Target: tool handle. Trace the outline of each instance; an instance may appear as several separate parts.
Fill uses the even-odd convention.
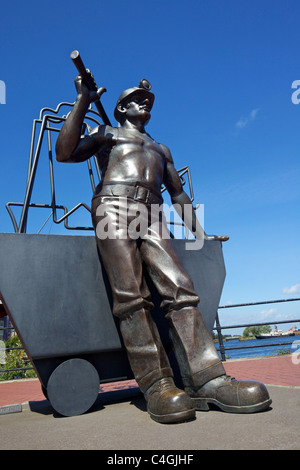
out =
[[[82,60],[78,51],[74,50],[71,54],[71,58],[79,73],[85,85],[92,91],[96,91],[98,90],[97,86],[95,82],[87,72],[86,68]],[[111,126],[110,120],[107,115],[99,98],[94,103],[104,123],[105,124]],[[105,89],[102,91],[106,91]]]

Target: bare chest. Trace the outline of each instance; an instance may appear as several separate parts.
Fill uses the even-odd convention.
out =
[[[124,156],[128,153],[135,152],[151,154],[152,153],[156,156],[164,158],[164,155],[161,146],[150,137],[146,134],[138,132],[134,130],[129,130],[125,131],[120,131],[118,137],[116,147],[116,151],[120,153],[120,155]]]
[[[125,131],[120,130],[116,143],[111,152],[106,175],[107,178],[115,180],[134,180],[144,182],[159,188],[163,177],[165,161],[165,156],[161,146],[146,134],[142,134],[134,131]]]

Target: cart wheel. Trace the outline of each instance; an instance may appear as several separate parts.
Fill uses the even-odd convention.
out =
[[[85,412],[93,405],[97,398],[99,391],[99,376],[97,371],[93,365],[86,360],[76,358],[67,360],[59,365],[52,373],[48,381],[47,388],[47,394],[51,404],[57,412],[64,416],[74,416],[79,415]]]

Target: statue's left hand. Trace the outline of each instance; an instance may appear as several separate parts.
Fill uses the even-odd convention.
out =
[[[224,236],[210,235],[204,234],[204,239],[209,241],[213,241],[214,240],[224,242],[229,240],[229,236]]]

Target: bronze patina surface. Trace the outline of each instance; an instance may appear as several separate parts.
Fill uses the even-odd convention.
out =
[[[83,121],[90,103],[99,101],[104,88],[87,87],[80,74],[75,80],[76,89],[78,94],[76,102],[61,130],[56,145],[56,157],[59,162],[82,162],[96,154],[102,171],[102,179],[95,191],[92,203],[92,218],[95,229],[98,248],[110,283],[113,297],[113,314],[119,318],[121,331],[132,371],[146,399],[149,414],[154,420],[164,423],[178,422],[192,419],[195,415],[195,409],[204,409],[215,399],[224,411],[241,412],[250,412],[267,408],[271,402],[264,385],[225,380],[225,371],[197,305],[199,301],[191,280],[180,263],[167,232],[164,217],[159,214],[153,224],[152,207],[162,204],[161,189],[163,184],[170,194],[172,203],[198,240],[228,240],[227,236],[206,235],[198,221],[191,200],[184,190],[169,149],[164,145],[155,141],[145,130],[145,125],[149,122],[154,101],[149,82],[142,80],[138,87],[130,88],[121,93],[113,113],[121,126],[116,128],[108,124],[98,126],[88,135],[81,135]],[[157,329],[150,312],[153,307],[144,274],[145,268],[160,295],[161,307],[169,322],[170,334],[185,390],[179,390],[174,384],[172,371]],[[138,220],[144,229],[136,237],[137,229],[133,234],[130,229],[138,212],[142,212],[145,220]],[[236,403],[238,387],[243,397],[242,408]],[[101,229],[107,224],[112,232],[106,236]],[[84,72],[92,83],[93,79],[89,72]],[[226,385],[226,394],[218,391]]]

